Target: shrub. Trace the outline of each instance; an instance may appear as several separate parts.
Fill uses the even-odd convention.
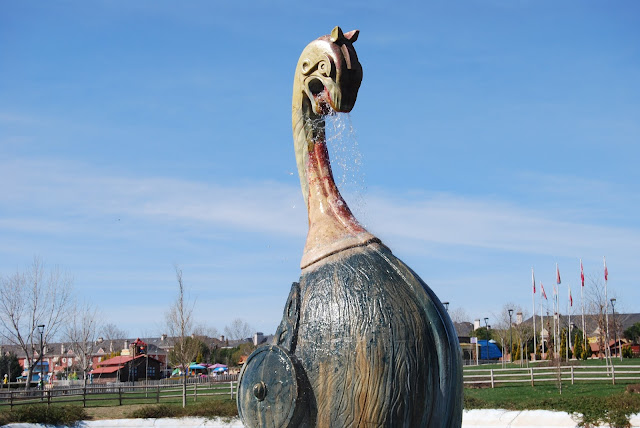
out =
[[[624,346],[622,349],[622,354],[623,358],[633,358],[633,352],[630,346]]]
[[[131,418],[143,418],[147,419],[156,418],[179,417],[184,416],[183,408],[179,405],[165,404],[159,404],[155,405],[148,405],[140,408],[131,412],[128,416]]]
[[[212,401],[197,403],[197,405],[186,407],[189,416],[209,417],[234,417],[238,416],[237,405],[234,400],[214,400]]]
[[[48,407],[45,405],[25,405],[16,407],[12,410],[0,414],[0,424],[17,423],[21,422],[28,423],[35,423],[51,425],[75,426],[79,422],[88,418],[88,416],[83,408],[79,406],[54,406]]]
[[[184,409],[180,405],[170,404],[161,404],[144,406],[130,413],[127,417],[136,418],[176,418],[189,416],[210,418],[217,417],[233,417],[238,416],[236,401],[232,400],[213,400],[209,401],[194,404],[190,404]]]
[[[625,428],[630,427],[629,416],[640,411],[640,397],[630,394],[621,393],[604,398],[598,397],[584,397],[579,400],[571,400],[563,403],[560,409],[573,413],[577,416],[579,421],[578,426],[582,427],[603,426],[608,426],[616,428]]]
[[[631,384],[626,386],[626,392],[631,393],[640,393],[640,384]]]

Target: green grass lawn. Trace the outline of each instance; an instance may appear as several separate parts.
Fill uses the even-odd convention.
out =
[[[528,384],[513,384],[501,385],[494,388],[486,387],[482,388],[464,387],[464,401],[465,409],[495,409],[518,410],[533,410],[540,409],[562,411],[577,415],[583,425],[602,423],[610,424],[615,427],[625,427],[631,414],[640,413],[640,394],[626,392],[628,383],[615,385],[603,382],[585,382],[572,385],[568,382],[563,382],[561,393],[556,383],[549,382],[532,386]]]
[[[558,403],[559,407],[563,403],[591,397],[600,399],[614,395],[625,394],[626,385],[615,385],[600,383],[577,383],[573,385],[564,382],[561,394],[556,384],[545,383],[532,387],[528,384],[520,385],[506,385],[493,388],[465,388],[464,393],[470,405],[474,404],[481,408],[499,408],[513,410],[538,409],[554,407],[552,403]],[[636,397],[640,400],[640,396]]]

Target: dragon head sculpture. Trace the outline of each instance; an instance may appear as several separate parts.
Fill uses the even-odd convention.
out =
[[[345,33],[339,27],[335,27],[330,35],[323,36],[308,45],[301,54],[296,70],[297,86],[304,94],[303,103],[311,110],[306,113],[310,116],[314,114],[321,116],[329,114],[331,110],[338,112],[349,112],[353,108],[362,79],[362,69],[353,46],[358,37],[359,31],[355,30]]]
[[[359,34],[358,29],[345,33],[336,26],[329,35],[325,35],[310,43],[303,51],[297,65],[294,83],[292,110],[292,120],[295,152],[302,192],[307,206],[309,218],[309,230],[301,264],[303,268],[334,253],[378,239],[364,229],[354,217],[335,184],[331,170],[325,135],[325,116],[333,112],[350,112],[354,106],[362,79],[362,69],[353,46]]]

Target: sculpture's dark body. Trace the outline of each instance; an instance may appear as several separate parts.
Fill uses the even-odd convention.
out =
[[[276,340],[289,354],[297,367],[298,396],[279,398],[296,402],[297,413],[291,425],[271,425],[263,422],[243,420],[247,426],[389,427],[460,427],[462,412],[462,392],[460,352],[455,330],[443,306],[424,282],[386,248],[378,244],[358,247],[330,256],[317,267],[303,272],[299,284],[294,284]],[[239,407],[259,406],[251,386],[241,380]],[[263,414],[269,414],[276,406],[262,409]],[[247,365],[243,377],[251,368]],[[278,379],[271,379],[270,383],[278,383]],[[263,370],[268,377],[271,371]],[[252,410],[253,415],[262,414]]]

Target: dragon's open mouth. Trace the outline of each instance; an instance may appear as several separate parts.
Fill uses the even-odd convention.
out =
[[[314,112],[319,115],[327,115],[334,111],[339,111],[333,103],[328,89],[320,79],[314,78],[308,84],[309,92],[313,98]]]

